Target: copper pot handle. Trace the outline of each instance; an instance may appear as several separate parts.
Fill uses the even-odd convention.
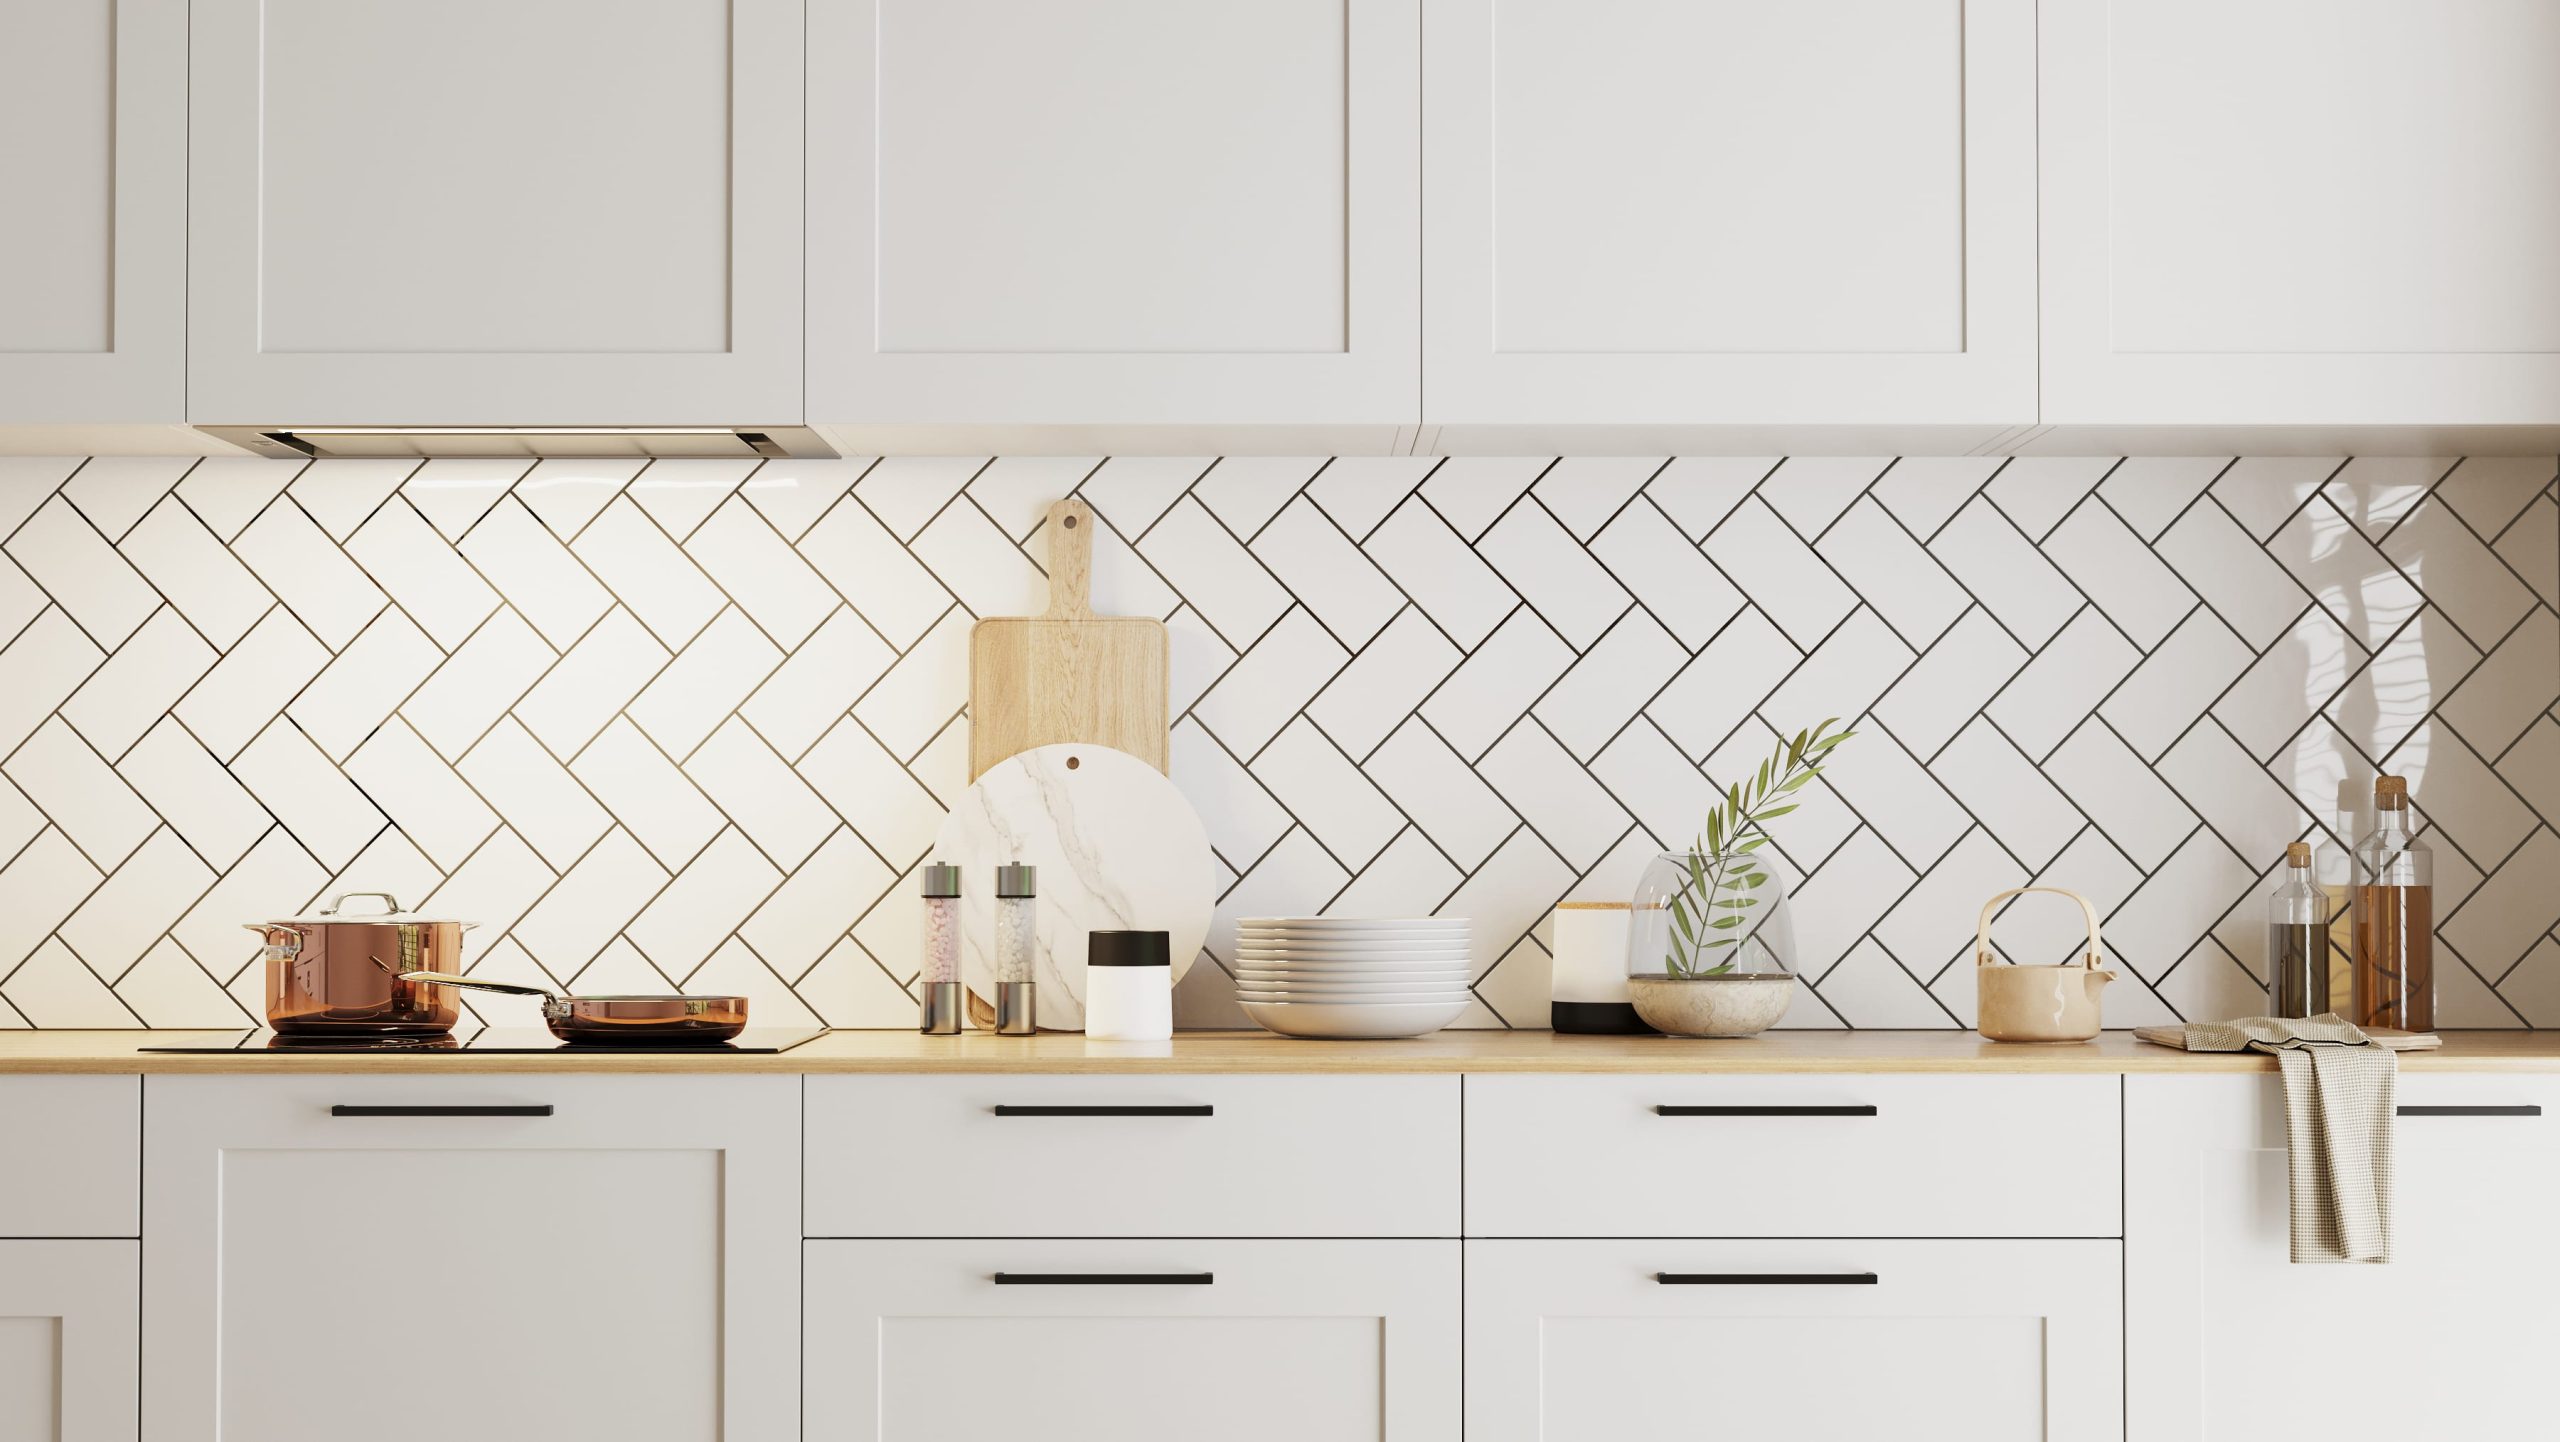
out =
[[[359,891],[340,894],[334,898],[328,907],[318,914],[335,917],[349,900],[367,897],[378,898],[387,904],[383,914],[395,914],[405,910],[391,893],[378,891]]]
[[[402,979],[414,983],[437,984],[504,994],[552,999],[555,994],[543,988],[493,980],[467,977],[457,974],[429,971],[415,971],[402,974]]]

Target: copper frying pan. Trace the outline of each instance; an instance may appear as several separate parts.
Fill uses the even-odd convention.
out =
[[[590,1044],[723,1043],[736,1037],[747,1025],[749,998],[741,995],[642,995],[562,996],[537,987],[439,972],[412,972],[404,980],[542,999],[543,1018],[551,1033],[564,1042]]]

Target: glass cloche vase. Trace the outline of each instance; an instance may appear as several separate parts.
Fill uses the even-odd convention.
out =
[[[1765,851],[1713,852],[1703,849],[1659,854],[1643,872],[1631,902],[1628,961],[1630,999],[1642,1020],[1665,1034],[1704,1037],[1747,1037],[1765,1030],[1783,1018],[1795,991],[1795,941],[1787,882]]]

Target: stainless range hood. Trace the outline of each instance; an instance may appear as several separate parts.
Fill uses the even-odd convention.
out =
[[[636,458],[833,458],[837,453],[807,427],[500,427],[320,426],[300,427],[200,426],[201,431],[259,454],[284,459],[338,458],[603,457]]]

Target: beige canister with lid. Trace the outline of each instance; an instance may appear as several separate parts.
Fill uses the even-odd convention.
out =
[[[1631,906],[1625,901],[1570,901],[1557,904],[1552,917],[1553,954],[1551,1026],[1558,1033],[1603,1034],[1653,1034],[1654,1030],[1638,1017],[1629,995],[1627,961]]]

